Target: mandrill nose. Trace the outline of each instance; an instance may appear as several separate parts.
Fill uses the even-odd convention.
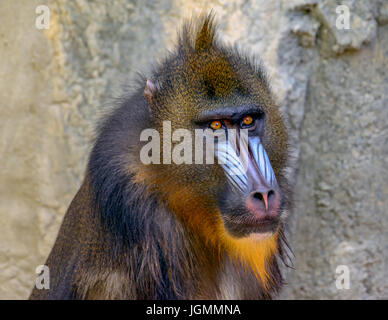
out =
[[[250,193],[246,199],[246,206],[248,210],[252,213],[259,219],[272,219],[277,217],[280,205],[280,196],[278,192],[273,189],[268,189],[264,190],[256,190]]]

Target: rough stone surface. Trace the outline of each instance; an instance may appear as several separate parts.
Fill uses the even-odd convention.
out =
[[[388,169],[388,8],[385,0],[363,1],[303,0],[264,1],[190,0],[116,0],[107,5],[105,1],[66,0],[2,0],[0,4],[0,98],[2,105],[0,112],[0,299],[25,299],[34,283],[35,268],[44,261],[54,241],[62,218],[82,179],[96,121],[125,87],[130,87],[136,72],[147,73],[152,63],[164,56],[173,45],[178,27],[185,18],[213,9],[219,21],[222,38],[226,41],[260,56],[268,70],[279,105],[287,117],[293,145],[293,159],[289,173],[296,182],[295,209],[289,223],[289,238],[295,253],[294,270],[286,269],[288,284],[281,297],[287,299],[356,299],[388,299],[387,245]],[[45,3],[50,9],[50,29],[42,30],[35,29],[35,7]],[[350,270],[350,290],[338,290],[335,285],[336,267],[345,264]],[[350,30],[336,28],[338,16],[336,9],[340,4],[347,5],[350,13]]]

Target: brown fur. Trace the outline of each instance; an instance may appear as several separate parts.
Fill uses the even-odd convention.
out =
[[[287,133],[277,107],[274,102],[264,72],[257,62],[221,45],[216,39],[212,15],[195,24],[187,24],[182,32],[176,52],[155,70],[151,79],[155,86],[155,92],[147,91],[145,100],[143,93],[145,78],[139,89],[122,103],[101,125],[98,138],[91,154],[84,182],[69,208],[62,225],[56,242],[46,263],[50,268],[51,286],[49,290],[32,290],[31,299],[215,299],[219,298],[268,299],[281,288],[282,280],[276,260],[284,254],[282,223],[276,233],[269,239],[257,242],[249,238],[237,239],[229,235],[224,227],[216,199],[226,184],[222,171],[218,165],[143,165],[139,159],[139,135],[143,129],[151,127],[162,131],[162,121],[171,120],[173,130],[179,128],[195,129],[193,122],[201,111],[224,105],[259,104],[267,116],[262,140],[284,195],[283,211],[290,208],[290,193],[283,173],[287,160]]]

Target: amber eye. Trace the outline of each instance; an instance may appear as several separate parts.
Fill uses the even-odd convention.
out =
[[[254,120],[252,116],[248,115],[244,117],[242,121],[243,126],[250,126],[252,125]]]
[[[216,130],[221,129],[222,125],[221,121],[217,120],[214,121],[213,120],[210,124],[210,127],[214,130]]]

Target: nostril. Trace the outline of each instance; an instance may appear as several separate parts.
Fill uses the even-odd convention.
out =
[[[275,218],[278,214],[278,210],[280,206],[280,197],[278,193],[275,189],[266,189],[262,188],[266,191],[259,191],[257,190],[250,193],[246,199],[246,203],[247,209],[254,213],[256,215],[263,219],[266,217]]]
[[[275,191],[271,189],[265,192],[261,192],[257,191],[251,194],[252,199],[259,202],[263,204],[265,208],[265,210],[270,210],[272,206],[271,204],[275,199]]]
[[[253,198],[257,199],[258,200],[263,201],[263,197],[262,193],[258,192],[256,192],[253,194]]]
[[[253,198],[258,200],[263,201],[265,200],[263,194],[265,195],[268,200],[270,200],[268,199],[275,195],[275,191],[274,190],[270,190],[267,192],[262,193],[260,192],[254,192],[252,196],[253,196]]]

